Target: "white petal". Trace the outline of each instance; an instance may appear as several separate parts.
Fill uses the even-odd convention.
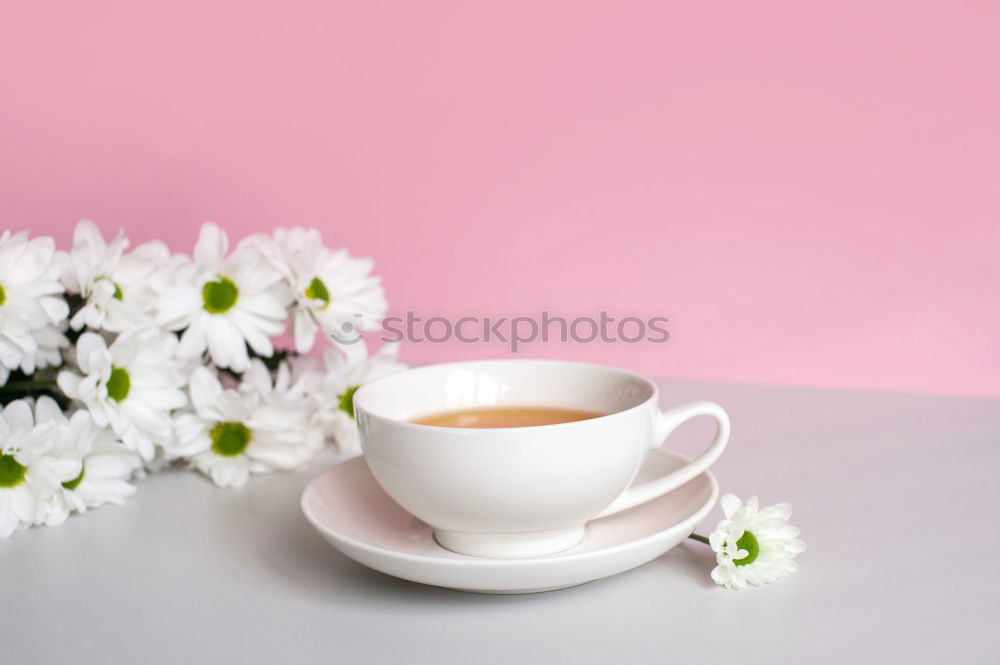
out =
[[[85,373],[89,374],[99,370],[104,362],[104,358],[108,352],[104,339],[99,334],[92,332],[85,332],[78,339],[76,348],[77,352],[77,362],[80,367]]]
[[[34,417],[31,408],[25,400],[19,399],[9,403],[3,408],[2,415],[7,424],[12,430],[25,432],[33,428],[34,424]]]
[[[313,348],[318,328],[309,311],[305,307],[300,307],[295,310],[294,319],[294,333],[296,349],[299,353],[308,353]]]
[[[732,494],[725,494],[720,500],[720,504],[727,519],[732,519],[743,506],[738,497]]]
[[[130,476],[137,467],[136,460],[130,453],[95,453],[86,458],[86,476],[101,478],[120,478]]]
[[[196,410],[200,410],[213,406],[223,392],[222,387],[216,375],[210,370],[204,366],[200,366],[194,370],[191,376],[189,389],[190,389],[192,404]]]
[[[178,357],[188,359],[198,358],[206,349],[206,341],[204,329],[205,323],[205,317],[200,314],[193,317],[189,326],[183,331],[177,351]]]
[[[194,258],[197,263],[208,264],[220,261],[228,251],[228,239],[226,233],[213,223],[207,222],[202,225],[194,251]]]
[[[241,456],[234,458],[218,458],[211,467],[209,474],[215,484],[220,487],[232,488],[241,487],[247,482],[249,475],[249,462],[245,457]]]

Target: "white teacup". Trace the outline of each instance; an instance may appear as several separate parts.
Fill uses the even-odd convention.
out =
[[[353,397],[364,454],[373,475],[386,492],[405,509],[434,528],[436,538],[443,547],[462,554],[487,557],[534,557],[573,548],[582,538],[586,521],[633,507],[676,488],[706,470],[725,449],[730,429],[728,416],[718,404],[699,401],[664,411],[659,410],[657,386],[649,379],[623,370],[579,362],[518,359],[448,363],[406,370],[362,386]],[[550,425],[483,429],[430,426],[408,422],[433,414],[474,407],[565,407],[608,414],[590,419]],[[629,487],[651,448],[659,445],[679,424],[701,414],[715,418],[718,430],[711,444],[697,459],[657,480],[635,487]]]

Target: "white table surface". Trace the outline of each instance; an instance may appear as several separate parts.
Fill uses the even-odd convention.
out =
[[[837,663],[1000,663],[1000,401],[992,400],[733,385],[662,382],[665,406],[695,399],[715,399],[729,410],[734,425],[731,446],[714,468],[723,492],[757,493],[765,504],[789,500],[809,548],[799,559],[801,570],[787,581],[738,593],[716,588],[708,578],[714,559],[708,547],[691,540],[647,565],[612,578],[561,591],[521,596],[486,596],[423,586],[373,572],[337,553],[312,530],[299,511],[298,500],[305,483],[335,460],[329,453],[304,472],[253,478],[242,491],[219,490],[194,472],[170,471],[148,478],[127,506],[102,508],[57,528],[32,529],[0,543],[0,662],[11,665],[233,663],[242,665],[304,663]],[[670,447],[693,453],[711,425],[691,422]],[[721,516],[717,507],[698,532],[706,533]]]

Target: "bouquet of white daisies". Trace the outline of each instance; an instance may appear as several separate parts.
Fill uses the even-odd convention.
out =
[[[324,246],[318,230],[297,228],[246,237],[230,252],[226,234],[212,223],[203,225],[192,256],[170,252],[164,244],[152,241],[127,252],[129,244],[121,231],[108,243],[90,221],[78,223],[70,252],[58,251],[52,238],[5,232],[0,237],[0,511],[0,538],[33,525],[61,524],[72,513],[122,501],[135,493],[134,479],[174,463],[198,470],[221,487],[239,487],[253,474],[298,468],[331,441],[349,455],[358,445],[351,397],[359,385],[402,368],[392,344],[370,355],[360,333],[377,329],[386,309],[384,292],[370,262]],[[320,335],[329,341],[321,354],[315,343]],[[275,337],[286,340],[285,349],[276,349]]]

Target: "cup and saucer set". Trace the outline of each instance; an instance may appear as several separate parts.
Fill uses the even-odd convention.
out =
[[[657,385],[645,377],[610,367],[576,362],[518,359],[449,363],[406,370],[362,386],[353,396],[363,455],[341,463],[313,480],[302,494],[301,507],[308,520],[327,541],[350,558],[383,573],[419,583],[481,593],[530,593],[564,588],[621,573],[659,557],[690,535],[713,507],[719,494],[716,480],[707,469],[722,453],[729,437],[729,419],[720,405],[699,401],[664,411],[659,410]],[[707,449],[694,460],[658,448],[673,430],[696,415],[714,418],[717,432]]]

